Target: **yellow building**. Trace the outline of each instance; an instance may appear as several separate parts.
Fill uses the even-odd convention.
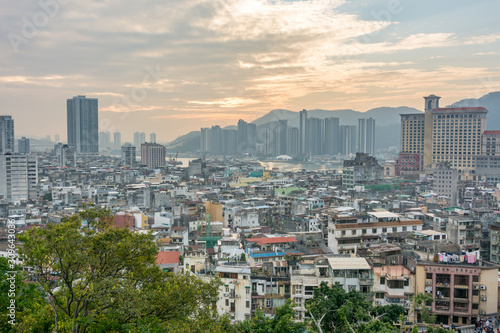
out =
[[[210,202],[212,201],[206,201],[205,204],[206,214],[210,214],[211,221],[217,221],[222,222],[224,221],[223,212],[223,205],[218,203]]]
[[[437,323],[460,325],[471,324],[479,318],[494,317],[498,316],[498,270],[499,266],[488,262],[478,261],[471,263],[464,262],[462,255],[458,261],[449,262],[443,261],[420,261],[409,260],[410,269],[415,271],[416,283],[416,293],[426,293],[432,295],[433,301],[429,308],[437,315]]]

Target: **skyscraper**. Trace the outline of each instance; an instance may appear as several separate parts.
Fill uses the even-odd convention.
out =
[[[238,141],[237,152],[245,154],[254,154],[256,150],[256,139],[257,133],[255,124],[248,123],[240,119],[238,122]]]
[[[289,129],[288,127],[288,135],[287,154],[293,157],[298,156],[299,154],[298,150],[299,146],[299,129],[294,127],[290,127]]]
[[[340,137],[339,118],[331,117],[325,119],[325,133],[324,152],[325,154],[334,155],[338,155],[339,153],[340,141]]]
[[[488,110],[482,107],[455,107],[439,108],[439,97],[434,95],[424,97],[425,103],[425,114],[409,114],[401,115],[401,151],[396,168],[396,173],[421,171],[422,167],[427,168],[432,167],[432,164],[439,164],[448,163],[449,167],[457,169],[459,181],[464,170],[474,171],[476,167],[476,160],[481,154],[481,138],[486,128],[486,117]]]
[[[156,143],[156,133],[150,133],[150,143]]]
[[[340,126],[340,153],[343,155],[347,155],[355,153],[356,141],[356,126],[345,125],[341,125],[343,126]]]
[[[18,140],[18,152],[21,154],[30,154],[30,140],[25,137],[22,137],[22,138]]]
[[[14,121],[11,116],[0,116],[0,155],[9,152],[14,152]]]
[[[209,152],[211,148],[211,129],[209,128],[201,128],[200,139],[200,150],[203,152]]]
[[[324,120],[317,118],[306,118],[306,148],[305,152],[308,157],[315,155],[322,155],[322,149],[324,129]]]
[[[67,100],[67,128],[68,144],[75,148],[77,154],[98,154],[99,150],[98,139],[98,100],[94,98],[87,98],[84,96],[80,95]]]
[[[99,132],[99,148],[102,149],[109,148],[110,146],[110,132],[106,131],[104,132]]]
[[[306,128],[307,116],[307,112],[304,108],[299,114],[299,153],[301,156],[306,155]]]
[[[130,144],[131,143],[127,143],[121,147],[121,161],[123,165],[127,165],[131,166],[136,164],[136,147]]]
[[[119,132],[113,132],[115,133],[113,135],[114,139],[113,143],[115,148],[120,148],[121,146],[121,133]]]
[[[149,143],[143,143],[141,146],[141,164],[145,165],[149,168],[153,168],[164,167],[166,163],[165,162],[165,158],[166,154],[164,145]]]
[[[367,153],[371,156],[374,156],[375,152],[375,120],[372,118],[362,118],[358,120],[358,147],[357,152]]]
[[[139,150],[142,144],[145,143],[145,133],[143,132],[135,132],[134,135],[134,145],[136,148],[136,150]]]
[[[221,127],[217,125],[213,126],[212,127],[210,133],[211,133],[210,150],[213,153],[222,153],[223,151],[223,136]]]
[[[288,154],[288,124],[287,120],[279,120],[277,130],[276,137],[275,135],[276,143],[276,155],[283,155]]]

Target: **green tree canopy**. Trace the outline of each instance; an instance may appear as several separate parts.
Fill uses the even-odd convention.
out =
[[[295,312],[289,299],[285,304],[277,308],[273,318],[266,317],[261,310],[257,311],[254,317],[240,323],[235,326],[235,331],[239,333],[270,333],[274,332],[287,333],[299,333],[306,332],[305,325],[302,323],[298,323],[294,322]]]
[[[330,286],[324,282],[314,290],[314,294],[312,299],[306,301],[306,307],[307,311],[306,315],[310,317],[308,322],[312,331],[325,333],[328,332],[371,332],[380,330],[382,332],[393,332],[395,328],[393,324],[399,321],[399,316],[405,312],[403,307],[396,305],[381,306],[373,307],[371,301],[367,300],[366,296],[359,292],[354,290],[347,292],[337,283]]]
[[[104,209],[90,208],[64,220],[61,224],[49,225],[45,228],[35,228],[27,232],[21,239],[24,243],[22,250],[26,265],[35,268],[35,279],[43,291],[43,296],[37,298],[46,314],[47,308],[43,305],[50,305],[53,330],[60,332],[125,332],[195,331],[198,326],[201,333],[211,329],[216,333],[226,325],[225,319],[217,315],[215,306],[220,280],[214,279],[210,282],[204,282],[195,276],[167,273],[160,270],[155,263],[158,249],[150,234],[136,233],[124,228],[113,227],[111,211]],[[31,322],[34,318],[24,318],[25,323]]]

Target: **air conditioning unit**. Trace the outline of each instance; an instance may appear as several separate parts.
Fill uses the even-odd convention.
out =
[[[431,283],[431,281],[426,281],[425,283],[426,285],[430,285]]]
[[[223,296],[225,297],[229,297],[229,294],[228,293],[224,293]]]
[[[482,301],[486,301],[487,299],[487,297],[485,296],[483,296],[479,299]]]
[[[479,313],[480,315],[484,315],[487,313],[483,310],[480,310]]]
[[[473,289],[475,290],[479,290],[479,285],[473,285]]]
[[[480,285],[480,289],[482,290],[486,290],[486,288],[487,290],[486,285]]]
[[[380,305],[381,303],[382,305],[382,301],[376,301],[375,303]]]

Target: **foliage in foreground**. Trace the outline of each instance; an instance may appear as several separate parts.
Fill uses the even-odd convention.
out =
[[[125,332],[130,333],[196,332],[259,333],[349,332],[362,333],[376,332],[395,333],[399,331],[395,324],[399,323],[404,311],[402,307],[395,305],[373,307],[363,294],[355,291],[346,292],[339,284],[328,286],[325,282],[314,291],[314,297],[306,303],[306,323],[296,323],[292,301],[276,309],[275,317],[267,318],[260,310],[250,319],[232,326],[227,317],[218,315],[216,305],[221,284],[217,277],[206,283],[193,275],[165,273],[155,265],[157,248],[151,236],[113,227],[111,211],[92,208],[64,220],[61,224],[32,229],[20,238],[24,243],[21,254],[25,257],[25,264],[34,268],[36,272],[29,283],[27,274],[19,271],[16,277],[16,326],[10,326],[5,310],[8,304],[9,268],[6,258],[0,258],[0,332],[64,333],[68,332],[111,333]]]

